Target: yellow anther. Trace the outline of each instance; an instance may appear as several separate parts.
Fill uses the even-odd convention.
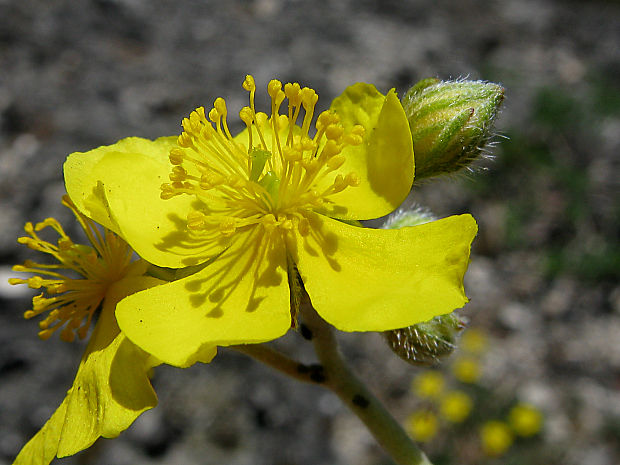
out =
[[[47,340],[50,338],[54,331],[54,328],[50,329],[47,329],[39,332],[38,334],[39,338],[43,340]]]
[[[160,198],[164,200],[166,200],[180,194],[180,193],[176,192],[172,185],[169,183],[163,183],[160,188],[161,189]]]
[[[261,223],[266,227],[274,227],[277,225],[277,221],[274,215],[270,213],[265,215],[261,218]]]
[[[283,155],[285,159],[286,160],[290,162],[298,161],[302,159],[302,152],[294,148],[289,146],[285,146],[283,149]]]
[[[293,222],[289,219],[285,219],[281,224],[281,228],[285,230],[291,230],[293,227]]]
[[[359,125],[355,125],[351,128],[350,133],[352,134],[359,135],[357,136],[363,137],[365,134],[365,129],[363,126]]]
[[[285,99],[285,95],[283,91],[279,91],[276,95],[274,101],[276,109],[280,109],[279,108],[284,100]]]
[[[27,283],[28,283],[28,287],[32,289],[40,289],[43,284],[43,280],[42,278],[38,276],[33,276],[35,277],[28,278]]]
[[[304,151],[314,151],[316,148],[316,144],[313,140],[306,136],[304,136],[301,140],[301,146]]]
[[[359,186],[359,185],[361,181],[359,176],[354,172],[351,172],[345,176],[345,181],[348,186],[355,187]]]
[[[19,237],[17,240],[18,243],[26,245],[29,247],[30,247],[30,243],[33,242],[33,239],[29,237]]]
[[[177,166],[179,165],[173,167],[172,171],[169,175],[169,179],[174,182],[177,181],[183,181],[187,179],[187,171],[181,166]]]
[[[199,116],[199,118],[203,121],[207,120],[206,119],[205,112],[205,108],[202,106],[198,107],[193,111]]]
[[[266,123],[268,119],[268,115],[262,112],[258,112],[257,114],[256,112],[256,123],[259,128],[262,128]]]
[[[351,146],[356,146],[362,144],[363,140],[361,136],[353,134],[347,134],[344,138],[344,143]]]
[[[64,283],[52,284],[51,284],[47,286],[47,290],[48,294],[54,295],[62,293],[67,291],[68,290],[68,286],[63,282]]]
[[[197,111],[192,111],[189,116],[190,126],[193,132],[199,133],[202,128],[203,120]]]
[[[275,100],[282,88],[282,82],[276,79],[274,79],[269,82],[268,87],[268,94],[269,94],[271,98]]]
[[[221,116],[216,108],[214,106],[209,112],[208,116],[210,121],[216,123],[220,120],[219,119]]]
[[[342,166],[346,160],[346,158],[342,155],[335,155],[328,160],[327,165],[330,170],[336,170]]]
[[[187,216],[187,224],[188,228],[196,230],[197,229],[203,229],[205,225],[204,216],[201,212],[195,211],[190,211]]]
[[[62,251],[66,251],[72,248],[74,245],[73,241],[70,238],[66,237],[60,237],[57,242],[58,248]]]
[[[85,338],[89,327],[88,325],[83,325],[85,326],[80,327],[78,331],[77,330],[77,334],[80,339],[84,339]]]
[[[308,174],[312,174],[316,172],[320,166],[318,161],[314,158],[309,160],[303,160],[302,163],[303,168],[305,169]]]
[[[338,174],[334,180],[332,187],[334,191],[335,192],[339,192],[343,190],[347,187],[348,183],[347,183],[342,175]]]
[[[252,125],[253,121],[253,117],[251,108],[247,106],[245,106],[240,110],[239,115],[240,119],[245,123],[248,128]]]
[[[218,97],[214,102],[214,109],[218,112],[219,116],[224,117],[226,117],[227,113],[227,109],[226,104],[224,99],[220,97]]]
[[[193,144],[190,136],[186,132],[182,132],[177,139],[177,143],[180,147],[187,148],[192,147]]]
[[[330,124],[331,124],[331,114],[327,109],[319,114],[317,118],[316,125],[317,130],[323,129],[324,128]]]
[[[242,86],[247,91],[251,91],[249,92],[255,91],[256,88],[254,79],[252,75],[246,75],[245,79]]]
[[[69,327],[71,326],[67,326],[60,332],[60,337],[63,341],[68,342],[73,342],[75,338],[75,333],[73,332],[74,328]]]
[[[183,162],[184,154],[183,150],[177,147],[170,149],[169,157],[170,163],[173,165],[181,165]]]
[[[300,85],[297,83],[287,83],[284,87],[284,91],[286,96],[289,100],[290,104],[293,106],[299,106],[301,102]]]
[[[208,171],[201,176],[201,184],[204,184],[210,186],[209,188],[223,184],[227,180],[223,176],[219,174],[212,171]]]
[[[318,100],[318,95],[312,88],[304,87],[301,91],[301,98],[302,104],[306,110],[314,107]]]
[[[355,125],[349,132],[345,137],[345,143],[349,145],[353,145],[354,146],[359,145],[363,142],[363,138],[365,134],[365,128],[360,125]]]
[[[45,228],[49,226],[58,226],[58,223],[52,218],[48,218],[40,222],[39,222],[35,225],[34,230],[36,231],[40,231]]]
[[[236,230],[236,226],[235,222],[233,218],[224,218],[220,223],[219,225],[219,229],[223,236],[229,236],[233,234]]]
[[[337,124],[331,124],[326,127],[325,134],[327,138],[327,139],[332,140],[338,141],[342,136],[344,133],[344,129],[341,125]]]
[[[289,123],[289,119],[287,115],[279,115],[278,118],[278,128],[279,126],[280,130],[284,130],[288,128]]]
[[[333,157],[337,155],[341,152],[341,147],[333,140],[328,140],[323,148],[322,153],[323,156],[329,158]]]

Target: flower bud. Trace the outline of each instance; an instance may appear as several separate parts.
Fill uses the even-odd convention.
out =
[[[481,81],[442,81],[432,78],[419,81],[403,96],[402,103],[409,121],[414,147],[416,180],[454,172],[470,165],[480,154],[491,134],[491,128],[504,97],[504,89],[497,84]]]
[[[387,343],[394,353],[404,360],[414,365],[429,366],[436,364],[443,358],[449,355],[454,351],[458,334],[465,326],[465,322],[454,313],[436,317],[428,321],[404,328],[387,331],[383,333]]]
[[[398,229],[404,227],[416,226],[433,221],[437,219],[428,209],[415,204],[408,206],[402,206],[388,215],[381,227],[384,229]]]

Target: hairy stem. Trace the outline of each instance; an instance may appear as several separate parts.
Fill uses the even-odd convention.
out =
[[[341,357],[336,339],[331,328],[316,312],[309,304],[302,305],[302,316],[305,324],[302,328],[302,335],[313,342],[320,364],[305,365],[263,344],[230,346],[231,348],[247,355],[279,371],[300,381],[322,385],[334,392],[360,419],[383,448],[398,465],[432,465],[425,455],[416,445],[399,424],[365,385],[349,368]]]
[[[347,366],[341,356],[336,339],[331,328],[316,312],[311,306],[305,305],[303,311],[304,320],[312,334],[312,340],[318,357],[324,369],[325,378],[324,385],[335,393],[358,417],[365,425],[377,441],[398,465],[431,465],[431,463],[379,400],[370,392],[366,386]]]

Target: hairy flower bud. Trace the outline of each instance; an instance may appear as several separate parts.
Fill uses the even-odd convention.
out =
[[[387,343],[394,353],[407,362],[416,365],[429,366],[433,365],[452,353],[456,346],[456,340],[459,332],[465,328],[465,322],[454,313],[436,317],[428,321],[404,328],[387,331],[383,333]]]
[[[415,84],[403,97],[402,104],[408,119],[414,144],[415,162],[415,176],[417,180],[443,174],[454,172],[470,165],[480,154],[491,134],[491,128],[504,97],[504,88],[491,82],[462,80],[454,81],[441,81],[430,77]]]

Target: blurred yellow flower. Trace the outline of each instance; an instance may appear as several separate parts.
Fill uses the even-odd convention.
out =
[[[486,335],[484,331],[480,329],[476,328],[471,328],[464,331],[461,341],[460,347],[465,351],[474,354],[481,354],[487,349],[488,345],[488,340]]]
[[[487,456],[496,457],[501,455],[513,444],[513,435],[508,425],[504,422],[493,420],[485,423],[481,428],[480,435],[483,451]]]
[[[443,391],[445,382],[443,375],[439,372],[434,370],[428,370],[423,372],[414,379],[412,387],[414,393],[419,397],[429,399],[438,398]]]
[[[447,420],[453,423],[459,423],[465,420],[471,412],[473,404],[472,400],[465,392],[456,390],[447,393],[441,398],[440,409],[441,415]]]
[[[436,415],[432,412],[425,410],[421,410],[413,413],[408,418],[406,426],[409,433],[415,441],[426,442],[434,438],[438,430],[438,420]]]
[[[531,405],[522,403],[516,405],[511,409],[508,417],[510,426],[517,435],[527,437],[537,434],[541,429],[543,418],[541,412]]]
[[[460,381],[464,383],[475,383],[480,378],[481,370],[479,362],[475,358],[466,356],[464,357],[460,357],[455,360],[452,366],[452,370],[455,377]]]

